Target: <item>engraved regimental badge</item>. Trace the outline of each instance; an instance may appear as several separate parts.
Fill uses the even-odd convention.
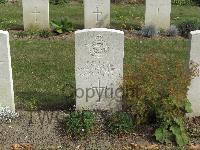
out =
[[[95,39],[90,46],[89,51],[91,56],[97,57],[98,58],[102,58],[105,54],[106,56],[106,54],[109,50],[109,48],[107,44],[103,39],[103,36],[99,35],[98,34],[95,38]]]

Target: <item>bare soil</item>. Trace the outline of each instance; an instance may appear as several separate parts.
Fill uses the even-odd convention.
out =
[[[18,148],[14,149],[13,147],[17,147],[16,144],[28,145],[30,150],[33,149],[39,150],[37,149],[47,150],[45,149],[57,150],[61,149],[66,150],[72,150],[76,149],[85,150],[108,150],[143,149],[140,147],[146,147],[150,149],[172,149],[176,150],[177,147],[170,145],[161,145],[156,142],[152,136],[154,129],[152,126],[145,126],[140,128],[137,132],[129,134],[119,135],[112,135],[106,132],[103,122],[106,114],[97,114],[96,124],[94,128],[91,133],[86,136],[78,137],[72,137],[67,135],[66,131],[64,127],[63,121],[69,114],[65,112],[61,111],[48,112],[46,111],[33,111],[35,112],[27,111],[18,111],[19,117],[14,120],[10,123],[4,123],[0,124],[0,150],[8,150],[12,148],[15,150],[22,149],[24,148]],[[200,130],[200,118],[190,120],[190,123],[188,123],[188,128],[192,127],[193,129]],[[200,134],[195,131],[193,132],[197,134],[191,140],[191,144],[200,144]]]

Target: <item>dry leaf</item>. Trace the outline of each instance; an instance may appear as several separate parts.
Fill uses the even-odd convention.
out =
[[[33,145],[31,144],[14,144],[11,146],[11,150],[32,150],[33,149]]]
[[[155,144],[153,145],[146,146],[144,145],[140,145],[133,143],[130,144],[132,149],[137,150],[142,150],[140,149],[147,150],[159,150],[159,146]]]
[[[200,150],[200,144],[195,145],[191,144],[189,147],[189,150]]]

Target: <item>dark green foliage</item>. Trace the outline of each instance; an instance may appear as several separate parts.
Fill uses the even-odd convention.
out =
[[[60,5],[69,3],[69,0],[50,0],[50,2],[49,0],[50,4],[55,5]]]
[[[200,6],[200,0],[193,0],[193,1],[196,5]]]
[[[28,33],[24,31],[21,31],[16,33],[17,37],[22,38],[26,37],[27,35],[28,37]]]
[[[43,38],[47,38],[53,34],[49,31],[47,30],[41,30],[43,31],[39,31],[39,36]]]
[[[192,4],[192,0],[172,0],[172,4],[177,5],[191,5]]]
[[[84,112],[75,112],[71,113],[70,117],[66,119],[66,129],[69,134],[74,135],[82,135],[88,133],[92,128],[95,122],[95,114],[92,112],[86,111],[82,111]]]
[[[156,36],[158,32],[155,27],[156,26],[146,26],[142,28],[141,32],[142,36],[147,37],[152,37]]]
[[[65,32],[69,32],[74,31],[74,27],[72,23],[72,22],[69,21],[68,18],[63,18],[65,19],[62,19],[54,21],[51,22],[51,26],[53,31],[58,34],[61,34]]]
[[[162,143],[166,143],[168,144],[172,142],[172,141],[176,141],[177,145],[181,147],[185,146],[189,142],[189,138],[186,131],[185,127],[185,123],[183,119],[181,118],[173,118],[175,119],[167,122],[163,122],[159,128],[155,131],[155,135],[156,139],[157,140]]]
[[[192,31],[197,30],[200,28],[200,21],[196,20],[186,20],[178,24],[179,34],[184,37],[188,38],[189,37],[189,33]]]
[[[196,67],[198,65],[192,65],[191,69],[187,70],[184,63],[179,62],[176,58],[173,59],[156,57],[154,53],[154,55],[146,55],[143,60],[137,66],[134,71],[130,71],[129,75],[125,77],[124,84],[125,93],[124,96],[124,110],[128,111],[133,116],[134,120],[138,126],[142,124],[156,123],[158,127],[156,134],[157,140],[164,142],[170,142],[175,140],[179,146],[187,144],[187,135],[185,129],[184,117],[186,113],[191,111],[191,105],[187,99],[186,100],[187,87],[189,84],[192,77],[197,75],[198,71]],[[171,138],[172,136],[177,138]]]
[[[131,117],[131,116],[126,113],[120,112],[116,112],[118,113],[113,114],[106,119],[106,127],[109,132],[112,133],[116,134],[121,133],[127,133],[131,132],[131,131],[133,128],[133,121]]]
[[[8,0],[0,0],[0,4],[5,4],[7,1]]]

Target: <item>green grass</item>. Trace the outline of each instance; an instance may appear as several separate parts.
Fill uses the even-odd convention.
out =
[[[65,40],[51,40],[45,39],[41,40],[31,39],[33,40],[17,39],[10,39],[11,46],[12,62],[14,81],[15,99],[16,105],[18,109],[65,109],[73,107],[74,103],[73,92],[75,84],[74,69],[74,50],[75,52],[74,43],[74,38],[70,37]],[[124,71],[126,76],[129,69],[137,65],[146,54],[151,54],[156,55],[162,58],[175,59],[183,63],[186,63],[188,54],[188,41],[184,39],[166,38],[168,39],[135,39],[137,38],[129,39],[125,39],[125,50]],[[125,27],[125,24],[144,24],[144,5],[112,5],[111,18],[111,27],[118,29]],[[0,5],[0,29],[17,28],[21,30],[23,27],[22,6],[18,4],[13,5],[7,4],[5,5]],[[83,8],[82,4],[72,4],[74,5],[56,6],[50,6],[50,20],[59,19],[60,16],[67,17],[72,21],[76,28],[83,28]],[[177,6],[173,6],[172,11],[172,23],[176,24],[180,21],[189,18],[193,18],[200,19],[200,7],[184,6],[185,7]],[[66,86],[67,83],[71,86]]]
[[[73,88],[69,88],[75,86],[74,63],[74,50],[75,52],[74,43],[74,39],[70,38],[72,39],[55,41],[49,40],[11,40],[12,60],[14,79],[15,99],[17,108],[24,109],[36,109],[34,108],[43,109],[66,109],[70,107],[74,104],[74,100],[71,96],[73,95]],[[147,54],[152,54],[156,55],[160,57],[179,60],[184,64],[187,59],[187,44],[186,40],[180,39],[162,39],[158,40],[152,39],[126,39],[125,44],[125,52],[124,69],[125,75],[128,70],[135,66],[138,62],[143,57]],[[67,83],[71,86],[66,86]]]

